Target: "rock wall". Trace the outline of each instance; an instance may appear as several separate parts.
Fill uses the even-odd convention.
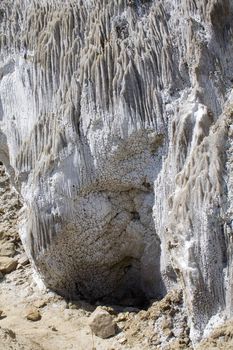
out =
[[[233,77],[233,59],[232,27],[233,5],[232,0],[153,0],[71,0],[67,1],[53,0],[2,0],[0,6],[0,156],[24,202],[24,218],[21,223],[21,236],[28,253],[47,286],[66,296],[140,303],[146,299],[163,297],[168,290],[178,283],[182,284],[189,313],[193,340],[199,340],[212,317],[231,312],[231,302],[232,170],[232,132],[231,93]]]

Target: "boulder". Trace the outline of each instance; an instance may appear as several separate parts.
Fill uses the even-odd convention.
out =
[[[14,259],[10,257],[5,257],[0,256],[0,272],[4,274],[5,274],[9,273],[16,269],[17,265],[17,261]]]
[[[116,323],[111,315],[105,310],[100,307],[97,307],[97,308],[92,314],[90,317],[89,325],[93,333],[97,336],[104,339],[115,335],[116,333],[117,328]]]

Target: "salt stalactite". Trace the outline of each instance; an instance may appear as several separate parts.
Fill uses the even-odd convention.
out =
[[[66,0],[2,0],[0,6],[0,154],[24,203],[21,227],[21,237],[35,267],[47,286],[66,296],[131,302],[140,304],[147,298],[159,298],[165,295],[168,289],[179,284],[183,286],[194,341],[199,340],[212,317],[223,317],[226,310],[231,314],[231,247],[232,219],[231,138],[231,96],[233,64],[232,27],[233,6],[231,1],[177,0]]]

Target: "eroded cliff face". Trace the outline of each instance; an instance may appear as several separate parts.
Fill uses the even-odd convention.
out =
[[[0,6],[0,156],[22,198],[24,205],[21,236],[28,253],[47,286],[67,296],[120,301],[127,299],[138,304],[146,299],[164,296],[169,288],[182,283],[194,342],[201,337],[210,319],[231,314],[232,236],[232,106],[231,90],[233,78],[232,1],[176,0],[157,1],[121,0],[86,1],[2,0]]]

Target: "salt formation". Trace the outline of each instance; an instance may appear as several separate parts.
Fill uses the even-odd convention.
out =
[[[86,0],[2,0],[0,6],[0,156],[24,202],[21,236],[28,253],[47,286],[66,296],[122,301],[126,299],[136,303],[152,298],[164,296],[168,290],[179,283],[183,285],[193,338],[198,341],[212,316],[231,316],[232,236],[232,131],[231,92],[233,77],[233,59],[232,30],[233,4],[231,0]]]

